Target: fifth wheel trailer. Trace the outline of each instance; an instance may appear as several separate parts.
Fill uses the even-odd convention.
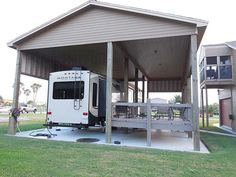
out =
[[[98,124],[104,126],[106,109],[106,80],[101,76],[97,74],[91,72],[87,70],[69,70],[67,71],[62,71],[50,73],[49,80],[48,97],[48,101],[47,116],[45,125],[50,127],[55,126],[63,126],[76,127],[80,128],[83,127],[94,126]],[[113,93],[120,93],[120,87],[119,83],[115,82],[113,84]]]

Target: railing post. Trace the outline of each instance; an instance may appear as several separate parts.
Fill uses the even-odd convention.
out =
[[[151,102],[149,98],[147,101],[147,127],[146,125],[147,129],[147,146],[151,146],[151,139],[152,125],[151,109]]]
[[[187,114],[188,118],[187,120],[189,120],[191,124],[192,128],[193,129],[194,129],[193,124],[193,113],[192,115],[193,111],[193,108],[192,103],[189,108],[186,110],[188,110]],[[189,131],[188,134],[188,138],[192,138],[192,131]]]

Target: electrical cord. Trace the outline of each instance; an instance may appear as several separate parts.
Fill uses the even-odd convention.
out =
[[[45,137],[50,138],[58,135],[56,134],[54,134],[49,130],[48,125],[46,128],[48,132],[49,133],[43,133],[45,130],[45,128],[43,129],[33,131],[29,133],[29,136],[37,137],[38,136],[47,136]],[[45,118],[45,123],[46,125],[47,121]]]
[[[16,126],[18,130],[18,132],[22,133],[21,132],[19,125],[19,121],[16,122]]]
[[[45,136],[49,138],[56,136],[58,135],[56,134],[51,133],[51,131],[49,131],[48,127],[46,128],[49,133],[43,133],[45,129],[36,130],[29,133],[29,136],[35,137],[40,136]]]

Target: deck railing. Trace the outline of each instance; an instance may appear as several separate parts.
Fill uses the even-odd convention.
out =
[[[112,126],[117,127],[138,128],[142,128],[147,129],[148,145],[150,145],[151,141],[151,129],[161,129],[179,131],[189,131],[187,132],[193,131],[193,127],[192,104],[164,104],[150,103],[149,99],[147,103],[134,103],[118,102],[112,104]]]

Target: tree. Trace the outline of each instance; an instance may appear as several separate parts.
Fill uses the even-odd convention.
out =
[[[4,101],[3,102],[3,98],[0,94],[0,103],[1,105]]]
[[[40,84],[35,83],[34,82],[31,86],[33,93],[33,100],[34,106],[36,104],[36,100],[37,94],[38,91],[41,86]]]
[[[216,103],[209,105],[208,108],[208,113],[210,117],[213,117],[214,114],[218,114],[219,112],[219,105]]]
[[[31,100],[30,99],[27,103],[27,105],[33,105],[34,102]]]
[[[27,103],[29,95],[31,94],[31,91],[29,89],[25,89],[24,92],[24,93],[26,96],[26,103]]]
[[[182,99],[181,95],[176,95],[168,102],[173,103],[182,103]]]

